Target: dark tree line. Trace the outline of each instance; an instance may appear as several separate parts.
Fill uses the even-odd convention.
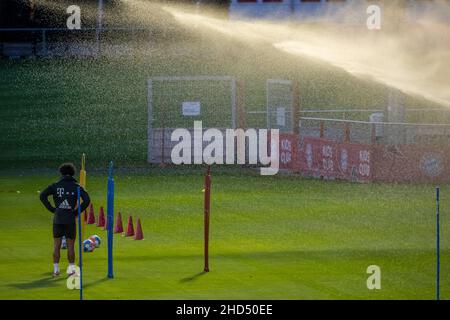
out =
[[[0,0],[0,28],[48,28],[63,27],[65,22],[66,16],[65,12],[57,13],[53,12],[48,8],[39,4],[40,0]],[[153,2],[166,3],[175,3],[194,4],[198,2],[202,5],[209,6],[217,6],[226,8],[230,0],[153,0]],[[99,0],[54,0],[53,2],[61,6],[74,4],[79,5],[88,4],[95,7]],[[105,12],[116,9],[120,7],[120,0],[104,0]]]

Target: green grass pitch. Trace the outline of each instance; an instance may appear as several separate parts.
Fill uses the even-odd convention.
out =
[[[142,219],[145,241],[136,241],[116,235],[114,241],[115,280],[106,279],[106,232],[92,225],[87,228],[89,234],[99,234],[104,244],[93,253],[84,254],[84,293],[86,299],[435,299],[435,207],[433,186],[366,184],[309,180],[296,177],[263,177],[255,175],[213,172],[210,273],[203,274],[203,213],[203,178],[200,172],[193,171],[182,176],[169,170],[161,172],[129,173],[120,171],[116,176],[116,212],[121,211],[125,220],[129,214]],[[51,279],[52,263],[51,214],[45,211],[38,200],[38,191],[58,177],[52,173],[22,170],[0,172],[0,299],[78,299],[79,291],[66,289],[66,277]],[[442,298],[450,299],[450,242],[448,231],[449,186],[442,186]],[[106,174],[88,172],[88,187],[96,210],[106,202]],[[368,290],[366,268],[374,264],[381,267],[381,290]],[[63,254],[61,265],[64,271],[68,263]]]
[[[377,109],[386,104],[387,88],[368,79],[359,79],[331,66],[307,59],[299,59],[269,47],[249,46],[232,40],[207,42],[207,48],[191,41],[182,42],[158,44],[150,58],[81,60],[71,59],[0,61],[0,299],[78,299],[78,292],[66,289],[65,278],[52,279],[52,216],[40,205],[38,192],[56,179],[57,175],[45,168],[55,168],[63,161],[78,162],[82,153],[87,153],[89,191],[96,211],[106,204],[106,170],[93,172],[92,168],[104,168],[111,159],[119,167],[130,168],[116,174],[116,212],[121,211],[125,222],[129,214],[142,219],[145,240],[139,241],[116,236],[114,242],[115,280],[106,279],[106,232],[89,225],[87,233],[100,235],[104,244],[93,253],[84,255],[85,299],[435,299],[435,216],[434,185],[416,185],[357,184],[303,179],[297,176],[264,177],[240,171],[213,171],[211,223],[210,272],[203,274],[203,176],[199,170],[169,169],[160,171],[147,165],[147,122],[146,81],[149,77],[164,75],[231,75],[245,81],[245,104],[248,110],[265,110],[265,79],[292,79],[300,81],[302,109]],[[442,186],[442,298],[449,299],[450,293],[449,186]],[[381,269],[381,290],[367,290],[368,265],[378,265]],[[418,108],[433,107],[430,102],[418,97],[405,96],[405,106]],[[265,118],[249,118],[248,126],[265,127]],[[61,267],[64,272],[67,264],[63,255]]]

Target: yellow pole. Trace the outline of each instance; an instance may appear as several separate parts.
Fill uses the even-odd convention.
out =
[[[86,176],[85,163],[85,159],[86,157],[84,153],[83,152],[81,161],[80,178],[80,186],[86,189]],[[78,234],[81,234],[81,241],[84,241],[85,230],[86,226],[86,214],[84,211],[82,214],[81,212],[81,217],[80,222],[81,220],[81,224],[79,227],[81,230],[82,231]],[[82,203],[78,204],[81,205],[81,204]]]

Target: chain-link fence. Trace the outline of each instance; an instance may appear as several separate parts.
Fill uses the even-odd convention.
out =
[[[175,39],[183,40],[183,36],[176,34],[170,30],[165,33],[152,28],[132,27],[128,27],[122,28],[116,27],[114,28],[102,28],[101,30],[94,28],[88,28],[69,30],[65,28],[0,28],[0,57],[13,58],[26,57],[44,58],[67,57],[85,58],[100,57],[117,57],[143,55],[150,55],[155,49],[156,42],[162,43],[169,38],[172,42]]]
[[[371,143],[386,144],[441,144],[450,145],[450,124],[403,123],[362,121],[307,117],[300,117],[300,134],[304,136],[320,137],[332,140],[367,144]]]
[[[382,122],[388,122],[388,113],[387,108],[369,109],[360,109],[356,108],[340,109],[314,108],[310,108],[306,109],[301,109],[300,114],[305,117],[321,118],[346,120],[369,121],[374,116]],[[411,123],[450,123],[450,108],[419,108],[411,106],[404,109],[404,117],[402,122]]]

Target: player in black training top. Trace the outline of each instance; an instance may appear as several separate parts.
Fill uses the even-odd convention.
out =
[[[40,193],[40,200],[49,211],[54,213],[53,226],[54,249],[53,256],[54,268],[53,275],[56,276],[60,275],[59,265],[61,244],[63,235],[67,240],[68,257],[69,265],[67,273],[72,275],[75,271],[75,254],[74,245],[76,237],[76,220],[78,213],[77,188],[80,187],[80,194],[82,201],[81,208],[81,212],[84,212],[91,202],[88,194],[78,183],[73,177],[75,173],[75,168],[73,164],[69,163],[64,163],[59,168],[62,177],[59,181],[49,186]],[[48,199],[49,196],[53,196],[54,206],[52,206]]]

